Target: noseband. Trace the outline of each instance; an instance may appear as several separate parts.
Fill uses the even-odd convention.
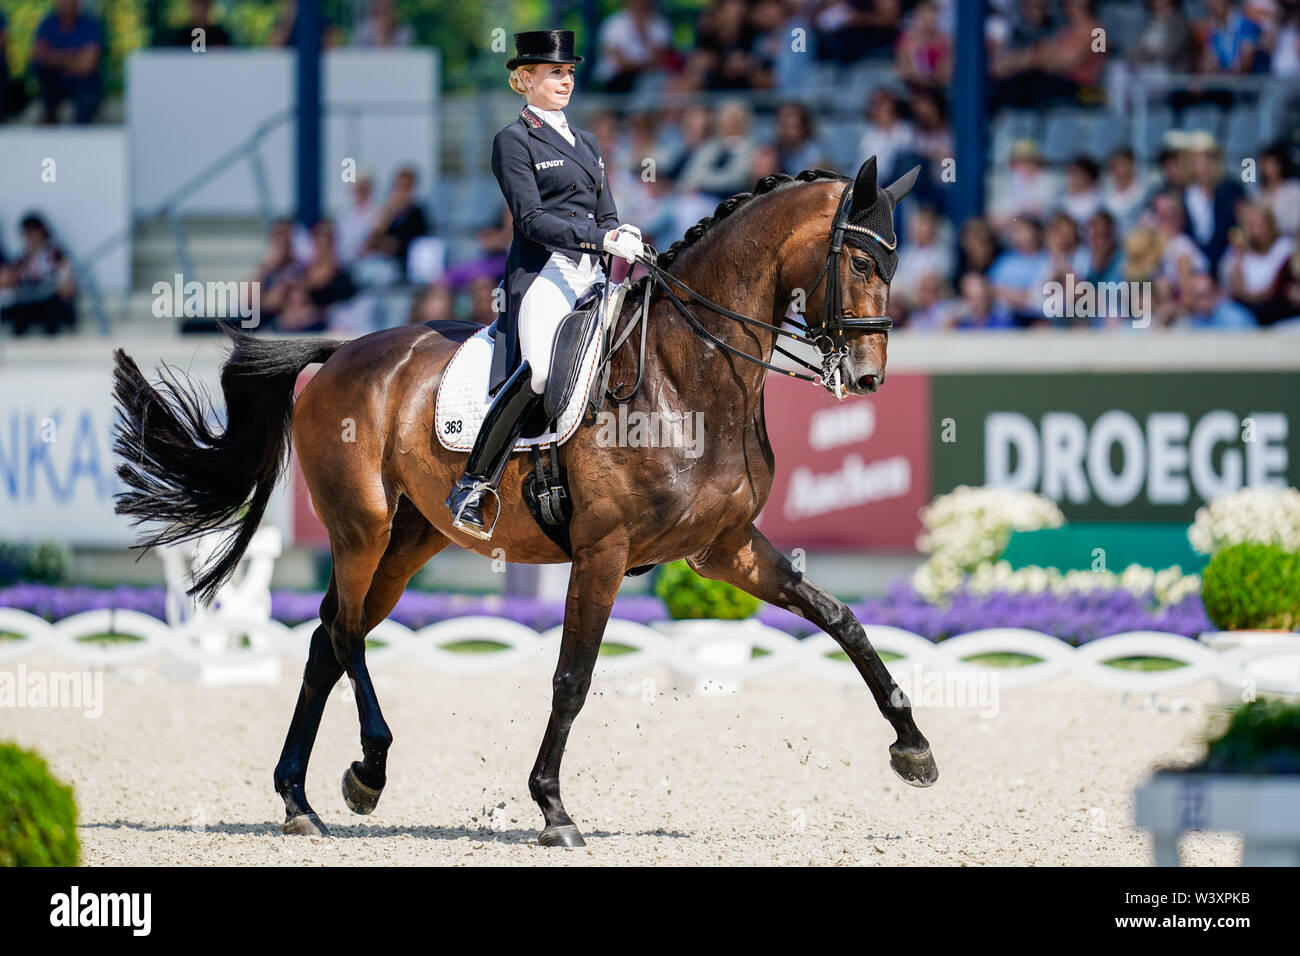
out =
[[[826,262],[808,293],[810,298],[824,277],[828,280],[821,316],[816,325],[791,319],[803,332],[794,332],[736,312],[709,300],[656,265],[657,253],[647,244],[650,255],[638,260],[648,268],[650,281],[645,284],[640,316],[643,356],[646,324],[652,282],[662,287],[668,298],[697,334],[724,350],[770,370],[821,385],[840,398],[844,397],[839,367],[848,352],[845,336],[847,332],[887,333],[893,328],[890,316],[843,316],[842,311],[842,294],[839,265],[845,230],[861,232],[890,252],[896,248],[875,231],[848,222],[848,211],[854,186],[850,182],[842,192],[831,232]],[[697,318],[673,292],[671,285],[712,312],[747,324],[766,329],[812,346],[821,356],[821,366],[814,365],[776,344],[774,349],[815,374],[810,375],[779,367],[722,341],[702,326]],[[626,397],[608,393],[615,401],[624,402],[630,399],[639,387],[643,369],[639,366],[636,384]],[[630,333],[634,321],[610,351],[610,358]]]

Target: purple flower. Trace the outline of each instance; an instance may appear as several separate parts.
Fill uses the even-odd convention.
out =
[[[1061,598],[1049,592],[1037,594],[998,592],[977,595],[958,589],[945,605],[932,605],[913,590],[907,579],[899,579],[885,595],[853,603],[850,608],[863,625],[890,625],[936,641],[959,634],[994,627],[1012,627],[1038,630],[1077,645],[1123,631],[1154,630],[1194,637],[1212,628],[1198,595],[1190,595],[1175,605],[1160,609],[1150,594],[1138,596],[1124,590],[1070,594]],[[541,632],[564,622],[565,601],[533,598],[408,591],[402,595],[389,618],[414,629],[466,614],[502,616]],[[163,587],[63,587],[22,582],[0,590],[0,607],[15,607],[54,622],[87,610],[110,608],[132,609],[164,620],[165,594]],[[290,626],[317,619],[324,592],[273,591],[271,617]],[[612,617],[644,624],[669,618],[662,602],[652,595],[620,595],[614,603]],[[783,608],[764,604],[756,615],[762,623],[802,639],[820,631],[813,623]]]
[[[113,608],[135,610],[161,619],[165,619],[165,590],[160,587],[132,587],[96,588],[81,586],[64,586],[26,583],[0,589],[0,607],[11,607],[28,612],[52,622],[86,611]]]

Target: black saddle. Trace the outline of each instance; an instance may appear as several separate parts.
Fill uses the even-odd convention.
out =
[[[524,438],[536,438],[549,432],[570,399],[576,386],[583,356],[593,337],[600,328],[599,304],[601,295],[600,285],[595,285],[575,302],[575,309],[565,316],[556,332],[543,400],[526,416],[521,434]]]
[[[602,318],[600,314],[601,288],[595,286],[575,302],[575,309],[564,318],[556,334],[546,389],[540,414],[545,418],[547,425],[531,435],[541,434],[561,414],[576,387],[583,356],[600,328]],[[534,470],[524,481],[524,498],[539,527],[572,559],[572,548],[569,535],[569,524],[572,518],[572,503],[568,489],[567,471],[559,460],[559,449],[552,441],[540,446],[532,445],[531,452]],[[628,569],[626,576],[640,575],[652,570],[655,564]],[[602,384],[601,376],[595,376],[593,390]],[[548,460],[543,462],[543,450]]]
[[[563,319],[556,333],[543,404],[544,412],[548,419],[556,418],[561,414],[575,389],[583,357],[600,325],[599,304],[601,300],[601,286],[597,284],[587,291],[575,304],[575,309]]]

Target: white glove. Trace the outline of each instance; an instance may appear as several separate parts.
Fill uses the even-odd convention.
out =
[[[625,231],[616,230],[606,234],[603,244],[603,250],[623,258],[630,264],[635,263],[644,253],[644,247],[639,237]]]
[[[615,231],[622,232],[627,232],[636,236],[636,238],[641,239],[642,235],[638,227],[628,223],[618,224]]]

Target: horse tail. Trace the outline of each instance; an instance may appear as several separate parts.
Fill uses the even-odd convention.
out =
[[[216,417],[205,391],[182,371],[163,365],[157,386],[148,382],[134,361],[121,349],[115,350],[114,393],[119,414],[114,430],[114,451],[123,459],[116,472],[128,490],[116,496],[116,513],[130,516],[134,525],[158,521],[159,527],[144,534],[137,546],[147,548],[186,540],[216,530],[234,531],[195,577],[189,593],[207,603],[232,574],[262,520],[267,503],[287,461],[295,381],[306,365],[325,361],[346,343],[328,340],[286,341],[255,338],[223,325],[234,346],[220,372],[226,411],[226,426],[219,432],[210,424]]]

